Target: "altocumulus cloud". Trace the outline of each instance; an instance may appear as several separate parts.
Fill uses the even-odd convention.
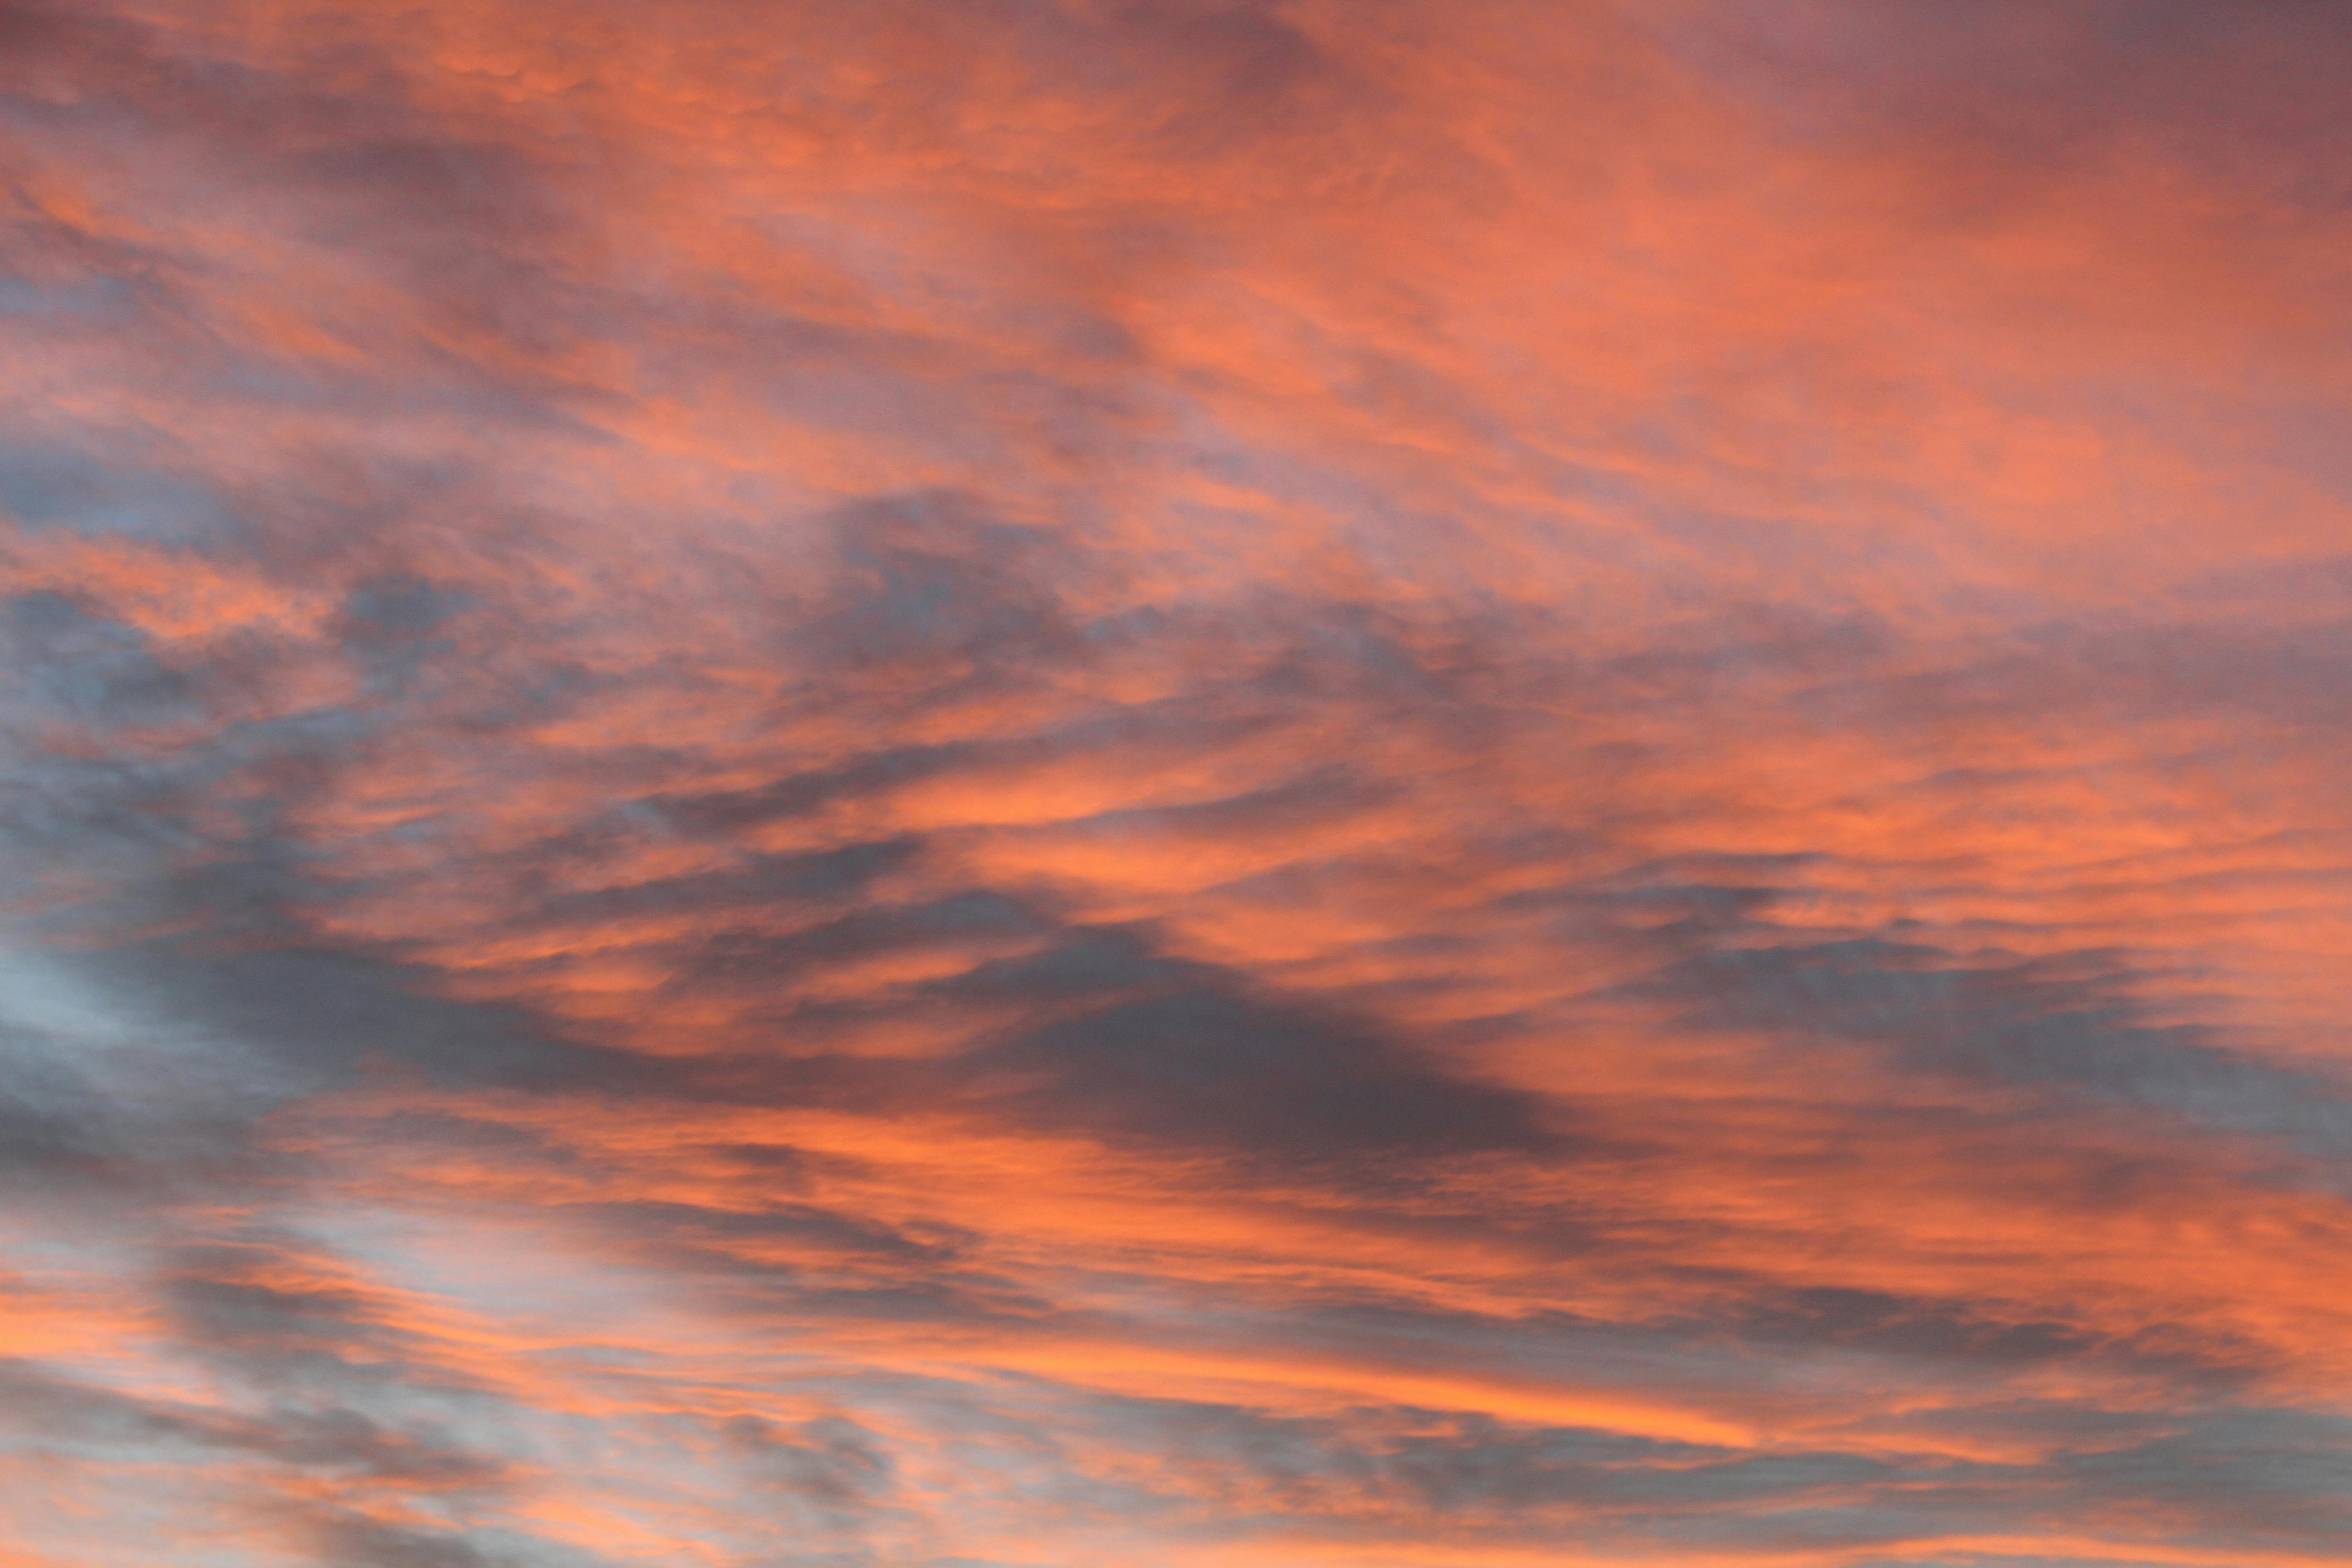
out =
[[[1277,3],[98,3],[0,6],[0,1554],[28,1568],[277,1564],[371,1568],[1173,1568],[1174,1564],[2311,1565],[2352,1553],[2345,961],[2352,947],[2346,376],[2343,30],[2324,5]]]

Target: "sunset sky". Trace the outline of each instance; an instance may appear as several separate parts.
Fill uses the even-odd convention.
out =
[[[2344,0],[0,0],[0,1568],[2343,1568],[2352,1540],[2352,22]]]

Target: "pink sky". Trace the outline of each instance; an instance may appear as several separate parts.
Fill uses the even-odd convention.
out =
[[[2352,37],[2336,5],[2285,0],[1464,0],[61,1],[0,7],[0,1568],[2320,1568],[2352,1557]]]

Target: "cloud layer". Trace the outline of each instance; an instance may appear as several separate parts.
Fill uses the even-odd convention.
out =
[[[1670,1564],[1725,1568],[2317,1568],[2352,1551],[2352,1088],[2342,1037],[2352,937],[2352,521],[2347,514],[2348,44],[2327,5],[1173,0],[106,2],[0,5],[0,1550],[10,1568],[1191,1568]]]

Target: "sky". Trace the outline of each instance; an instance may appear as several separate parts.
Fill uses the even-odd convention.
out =
[[[2320,1568],[2352,1557],[2352,32],[2330,0],[0,0],[0,1568]]]

